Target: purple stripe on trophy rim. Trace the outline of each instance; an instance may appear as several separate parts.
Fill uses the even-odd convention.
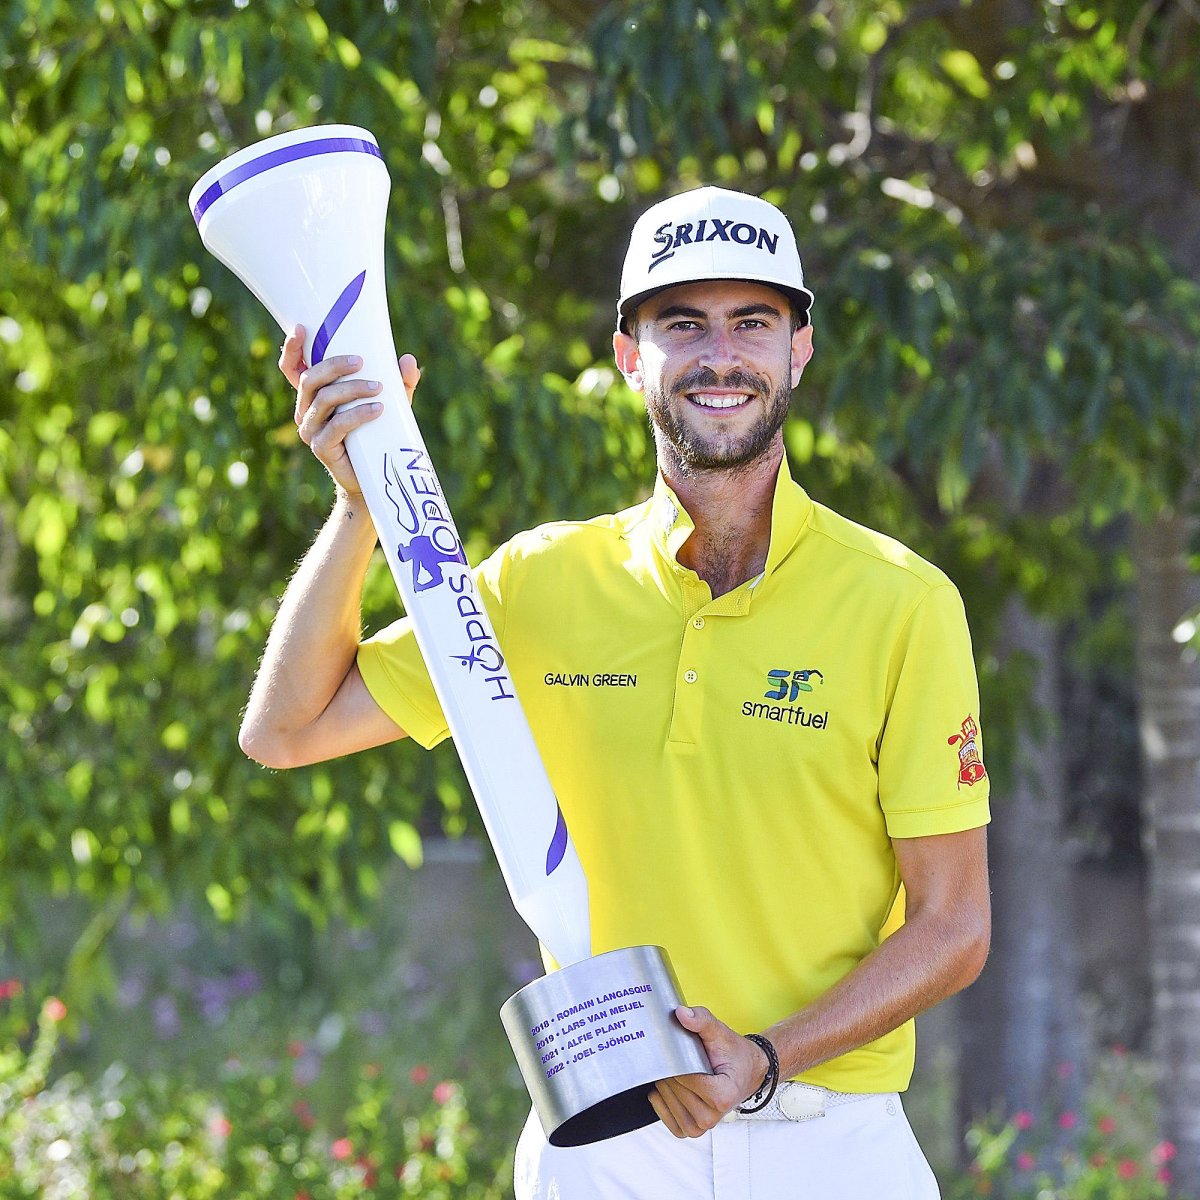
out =
[[[366,153],[382,159],[381,151],[374,143],[355,138],[324,138],[277,149],[234,168],[207,188],[197,201],[193,209],[194,219],[198,225],[206,210],[220,197],[242,183],[272,168],[312,156],[340,152]]]
[[[554,871],[564,858],[568,840],[568,832],[564,816],[561,810],[561,806],[558,806],[557,822],[555,831],[547,853],[546,864],[546,875],[549,876]]]
[[[322,362],[330,341],[359,297],[364,284],[366,273],[365,269],[350,282],[339,296],[325,318],[314,339],[313,345],[312,366]]]

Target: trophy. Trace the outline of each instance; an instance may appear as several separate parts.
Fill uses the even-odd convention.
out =
[[[543,1128],[554,1145],[583,1145],[639,1128],[657,1119],[647,1097],[654,1081],[679,1074],[711,1071],[701,1041],[675,1021],[672,1009],[684,1002],[664,949],[643,945],[592,956],[586,877],[518,699],[506,660],[480,596],[401,378],[388,314],[384,276],[384,231],[390,179],[374,136],[358,126],[328,125],[286,132],[237,151],[205,173],[190,192],[189,203],[204,245],[252,290],[286,334],[302,323],[306,330],[305,359],[312,366],[335,352],[360,355],[363,375],[382,382],[380,394],[342,406],[381,401],[381,415],[346,438],[347,449],[515,908],[560,967],[514,994],[501,1008],[502,1021]]]

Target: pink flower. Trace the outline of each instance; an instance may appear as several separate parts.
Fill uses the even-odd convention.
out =
[[[1071,1111],[1065,1111],[1058,1117],[1058,1124],[1061,1129],[1067,1130],[1074,1129],[1078,1123],[1078,1118],[1077,1114]]]
[[[413,1067],[410,1072],[410,1080],[417,1085],[421,1085],[425,1083],[429,1076],[429,1068],[423,1064],[418,1064]]]
[[[1073,1064],[1067,1061],[1063,1061],[1056,1064],[1056,1073],[1059,1079],[1064,1079],[1069,1078],[1073,1072],[1074,1068]]]
[[[1128,1048],[1122,1044],[1114,1044],[1111,1049],[1111,1052],[1114,1057],[1123,1058],[1128,1055]]]
[[[1120,1178],[1124,1180],[1129,1180],[1134,1178],[1139,1172],[1139,1166],[1134,1160],[1127,1158],[1122,1158],[1117,1165],[1117,1172]]]
[[[232,1126],[228,1119],[223,1115],[219,1115],[212,1118],[209,1123],[209,1131],[217,1137],[224,1138],[228,1137],[232,1130]]]
[[[1097,1122],[1097,1128],[1099,1132],[1106,1135],[1111,1134],[1116,1130],[1117,1124],[1115,1119],[1112,1116],[1106,1115],[1100,1117]]]
[[[444,1105],[450,1100],[454,1092],[454,1085],[448,1081],[443,1081],[435,1085],[432,1094],[433,1099],[439,1106]]]
[[[1159,1182],[1168,1184],[1172,1182],[1173,1176],[1170,1168],[1164,1166],[1159,1167],[1155,1175],[1155,1179]]]
[[[20,994],[22,990],[22,985],[19,979],[13,978],[0,982],[0,1000],[7,1000]]]
[[[1022,1152],[1016,1156],[1016,1165],[1019,1170],[1026,1171],[1032,1170],[1035,1164],[1034,1156],[1028,1152]]]
[[[1164,1140],[1154,1147],[1151,1153],[1151,1158],[1155,1163],[1162,1164],[1170,1161],[1177,1155],[1177,1148],[1174,1143]]]
[[[366,1156],[360,1155],[356,1161],[356,1164],[363,1169],[363,1183],[366,1188],[373,1189],[378,1180],[378,1172],[373,1160]]]
[[[1033,1116],[1028,1110],[1022,1110],[1015,1113],[1012,1118],[1012,1123],[1016,1129],[1023,1131],[1031,1128],[1035,1122]]]
[[[340,1161],[347,1159],[353,1154],[353,1148],[350,1139],[344,1137],[335,1140],[331,1145],[330,1152],[333,1158]]]

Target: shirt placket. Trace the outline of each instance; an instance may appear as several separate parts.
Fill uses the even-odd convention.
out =
[[[720,625],[729,618],[743,615],[749,608],[750,588],[746,585],[714,600],[707,585],[692,572],[686,572],[683,581],[683,626],[675,682],[675,693],[668,742],[674,748],[682,752],[694,752],[701,742],[705,704],[711,696],[717,673],[720,669]]]

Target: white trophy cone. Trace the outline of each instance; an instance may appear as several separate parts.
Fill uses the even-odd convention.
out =
[[[475,585],[445,498],[417,426],[401,378],[387,310],[383,268],[384,227],[390,181],[374,137],[361,127],[330,125],[284,133],[237,152],[203,175],[188,198],[205,246],[248,286],[287,334],[299,323],[306,329],[305,359],[312,365],[334,354],[357,354],[363,359],[362,376],[381,381],[382,414],[347,438],[348,451],[515,906],[554,958],[565,967],[590,954],[588,893],[584,874],[514,689],[505,659]]]

